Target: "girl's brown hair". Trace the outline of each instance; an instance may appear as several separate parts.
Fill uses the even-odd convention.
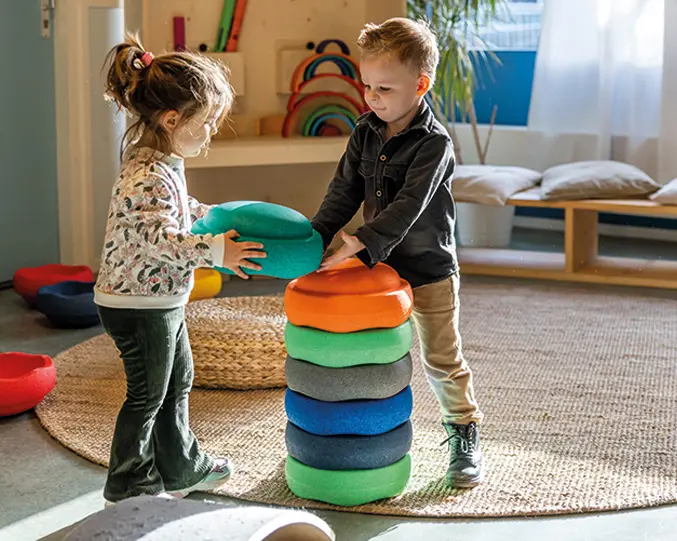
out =
[[[181,114],[181,121],[185,122],[199,114],[212,115],[224,104],[223,112],[215,125],[220,126],[232,107],[234,92],[229,81],[230,72],[227,66],[204,55],[187,52],[172,52],[159,55],[147,64],[142,58],[146,52],[135,34],[127,34],[126,41],[112,48],[106,58],[104,69],[108,68],[104,95],[137,120],[126,132],[122,142],[122,153],[132,142],[153,148],[168,155],[173,151],[170,135],[162,125],[163,113],[174,110]]]

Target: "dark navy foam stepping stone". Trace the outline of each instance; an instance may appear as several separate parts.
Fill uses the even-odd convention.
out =
[[[314,468],[329,470],[370,469],[385,467],[403,458],[410,450],[412,444],[413,432],[411,420],[384,434],[369,436],[318,436],[302,430],[292,423],[287,423],[285,436],[287,449],[290,456],[303,463]]]
[[[36,307],[50,322],[54,326],[58,328],[87,328],[100,323],[97,307],[94,302],[94,292],[95,282],[65,281],[53,285],[41,287],[38,291],[36,299]]]
[[[407,354],[402,358],[394,363],[361,365],[344,368],[330,368],[287,357],[285,367],[285,374],[288,387],[294,391],[320,401],[334,402],[363,399],[382,399],[394,396],[410,384],[412,375],[412,358]]]
[[[412,465],[411,455],[407,454],[400,460],[384,468],[357,470],[326,470],[309,467],[288,455],[285,468],[286,481],[292,493],[301,498],[325,502],[339,506],[356,506],[396,496],[402,493],[408,484],[411,475]]]
[[[298,427],[312,434],[328,436],[333,435],[375,435],[387,432],[408,421],[411,415],[413,403],[411,387],[409,386],[393,397],[379,400],[361,400],[338,402],[328,402],[316,400],[287,389],[285,396],[285,407],[288,419]]]

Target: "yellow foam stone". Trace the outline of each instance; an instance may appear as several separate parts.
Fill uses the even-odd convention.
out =
[[[196,269],[194,272],[194,285],[189,297],[190,301],[213,298],[220,293],[222,286],[222,277],[220,273],[213,269]]]

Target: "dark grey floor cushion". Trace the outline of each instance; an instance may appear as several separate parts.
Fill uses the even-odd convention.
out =
[[[287,357],[285,367],[285,375],[288,387],[294,391],[318,400],[330,402],[365,399],[383,399],[396,395],[410,384],[412,373],[412,360],[410,354],[406,354],[403,358],[393,363],[387,364],[373,364],[353,366],[342,368],[330,368]]]
[[[290,422],[286,423],[286,444],[289,455],[301,462],[314,468],[327,470],[370,469],[386,467],[400,460],[409,452],[412,443],[413,431],[411,421],[407,421],[396,428],[383,434],[372,436],[318,436],[305,431]]]

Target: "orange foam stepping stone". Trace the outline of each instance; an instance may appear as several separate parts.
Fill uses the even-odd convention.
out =
[[[413,294],[410,285],[390,266],[380,263],[371,269],[356,258],[351,258],[327,271],[309,274],[293,281],[287,286],[285,294],[285,309],[288,320],[296,326],[313,328],[336,333],[348,333],[377,328],[394,328],[403,324],[410,318],[413,306]]]

